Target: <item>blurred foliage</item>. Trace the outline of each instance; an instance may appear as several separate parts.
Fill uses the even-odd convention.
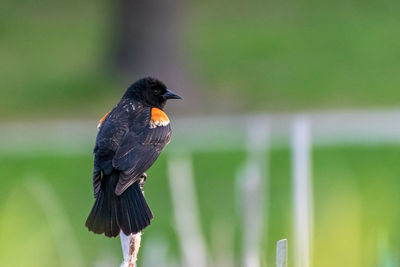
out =
[[[398,2],[392,1],[377,2],[373,1],[304,1],[300,2],[286,1],[253,1],[244,3],[240,1],[202,1],[193,9],[195,14],[193,26],[188,33],[190,43],[190,53],[199,63],[197,70],[210,89],[221,92],[228,99],[234,99],[242,110],[284,110],[345,107],[350,108],[376,106],[398,105],[400,77],[397,73],[400,56],[400,19],[397,15]]]
[[[399,201],[400,184],[397,175],[400,171],[395,163],[400,155],[400,147],[338,147],[314,149],[313,156],[315,160],[313,170],[314,175],[315,231],[314,262],[316,266],[360,266],[375,266],[379,259],[379,244],[382,237],[387,238],[388,247],[399,248],[400,240],[397,224],[400,218],[400,213],[396,206]],[[63,240],[57,240],[43,208],[27,187],[30,181],[44,180],[53,190],[71,229],[71,234],[77,241],[76,245],[83,257],[83,266],[89,266],[97,261],[112,260],[117,263],[121,258],[119,239],[110,239],[90,233],[84,226],[84,222],[93,202],[90,175],[92,158],[88,156],[68,156],[43,155],[35,157],[2,157],[0,161],[0,173],[8,179],[3,179],[0,200],[0,266],[12,266],[26,258],[17,257],[22,253],[38,259],[28,266],[54,266],[54,262],[60,262],[60,257],[57,248]],[[238,212],[235,184],[235,173],[245,159],[245,152],[231,152],[197,153],[193,155],[197,194],[203,232],[212,257],[216,258],[221,251],[234,249],[237,261],[241,250],[241,216]],[[291,209],[292,205],[291,192],[290,155],[288,149],[271,150],[269,193],[265,206],[269,218],[264,227],[262,251],[267,252],[262,255],[264,262],[273,265],[276,241],[284,237],[292,240]],[[146,185],[146,196],[155,216],[150,228],[145,231],[141,256],[146,255],[147,242],[165,240],[170,259],[178,258],[179,251],[166,172],[166,155],[163,155],[149,173],[149,178]],[[228,168],[220,166],[232,166]]]
[[[194,1],[186,5],[184,51],[194,77],[198,77],[205,94],[214,93],[214,97],[228,101],[230,109],[240,111],[277,111],[284,110],[345,107],[350,108],[392,106],[398,104],[400,79],[398,74],[398,62],[400,58],[400,19],[397,14],[399,3],[395,1],[336,1],[332,2],[306,1],[296,3],[289,1],[253,1],[244,3],[237,1]],[[3,0],[0,12],[0,56],[3,62],[0,73],[1,85],[0,111],[3,115],[2,119],[25,116],[98,116],[115,103],[126,85],[121,85],[110,69],[110,48],[113,29],[112,12],[113,8],[108,1],[39,1],[25,0],[19,1]]]
[[[98,115],[98,110],[105,111],[102,103],[109,102],[109,106],[113,105],[117,97],[111,81],[107,73],[106,53],[109,42],[107,38],[110,29],[109,20],[109,12],[105,1],[32,1],[28,0],[16,1],[4,0],[0,12],[0,57],[2,61],[0,74],[1,84],[0,112],[3,116],[1,120],[23,116],[44,118],[53,116],[64,117]]]

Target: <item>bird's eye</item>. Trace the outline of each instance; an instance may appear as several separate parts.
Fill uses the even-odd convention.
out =
[[[154,89],[153,92],[154,95],[158,95],[162,92],[158,89]]]

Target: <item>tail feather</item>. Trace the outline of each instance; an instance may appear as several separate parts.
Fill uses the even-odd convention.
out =
[[[121,199],[120,205],[120,209],[122,212],[126,212],[121,219],[118,217],[121,230],[126,234],[135,233],[139,231],[136,229],[143,229],[149,225],[151,220],[153,216],[147,204],[141,191],[138,183],[133,183],[121,196],[126,194],[126,198]]]
[[[130,226],[134,228],[139,228],[141,227],[140,222],[140,217],[139,219],[140,214],[138,211],[138,207],[136,206],[135,199],[132,199],[133,195],[129,195],[128,203],[129,203],[130,210],[131,212],[127,215],[129,216]],[[136,189],[134,192],[135,196],[136,194]]]
[[[113,197],[109,191],[106,192],[107,197],[106,200],[102,200],[106,202],[102,205],[105,206],[104,213],[104,217],[102,218],[105,223],[104,224],[104,228],[105,226],[104,232],[106,236],[114,236],[116,235],[114,234],[119,232],[119,228],[117,224],[117,220],[116,215],[114,212],[116,208],[115,202],[113,201]],[[107,201],[109,200],[111,200],[112,201]]]
[[[140,202],[142,209],[143,207],[144,213],[142,213],[146,220],[147,219],[149,222],[153,217],[152,213],[144,198],[143,194],[141,194],[141,198],[142,197],[144,201],[142,201]],[[142,192],[140,191],[139,191],[140,193]]]
[[[142,221],[146,221],[150,222],[150,221],[153,217],[152,213],[148,206],[144,198],[143,194],[141,194],[141,198],[142,197],[144,201],[141,201],[140,203],[140,207],[138,207],[138,211],[139,210],[145,211],[141,213],[142,215]],[[139,194],[142,192],[140,191],[136,193]],[[140,197],[139,195],[138,198]],[[139,208],[141,207],[142,209]]]
[[[145,200],[138,183],[137,182],[133,184],[122,194],[118,196],[114,193],[116,184],[118,180],[118,173],[113,173],[109,176],[103,177],[101,183],[101,188],[98,193],[93,207],[86,221],[86,227],[91,231],[97,234],[104,234],[109,237],[114,237],[118,235],[121,230],[127,235],[139,232],[149,225],[153,216]]]
[[[101,213],[102,209],[100,207],[104,206],[103,205],[104,197],[104,193],[101,193],[96,200],[91,212],[87,220],[86,224],[88,225],[92,225],[93,229],[95,229],[96,233],[100,233],[104,232],[104,228],[101,222],[102,221],[101,219],[102,215]]]

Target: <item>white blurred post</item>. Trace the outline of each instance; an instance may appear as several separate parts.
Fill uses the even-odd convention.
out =
[[[136,234],[126,235],[121,230],[120,232],[120,238],[123,255],[124,260],[122,264],[121,263],[121,267],[136,267],[137,257],[141,243],[141,231]]]
[[[282,239],[277,242],[276,259],[276,267],[287,267],[287,239]]]
[[[252,121],[248,124],[247,133],[247,161],[244,169],[239,172],[237,176],[238,184],[239,188],[238,192],[240,201],[242,201],[243,231],[243,266],[250,267],[260,267],[260,246],[264,223],[266,221],[264,210],[264,203],[267,198],[266,188],[268,184],[267,179],[267,153],[269,132],[266,124],[261,121]]]
[[[176,229],[184,258],[183,266],[194,267],[203,267],[207,266],[207,256],[205,242],[201,233],[196,197],[192,166],[190,156],[187,154],[176,155],[171,153],[168,159],[168,173],[170,188],[173,204],[174,213],[175,217]]]
[[[121,230],[120,233],[120,238],[122,250],[124,260],[122,264],[121,263],[121,267],[126,267],[128,264],[129,260],[129,256],[130,238],[131,240],[130,235],[125,235]]]
[[[312,193],[311,166],[311,132],[310,121],[304,117],[299,117],[294,122],[292,130],[292,169],[294,192],[294,258],[293,262],[295,267],[308,267],[311,265],[312,251],[313,227],[313,206]]]

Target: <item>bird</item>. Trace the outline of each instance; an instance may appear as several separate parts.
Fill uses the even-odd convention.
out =
[[[138,80],[128,87],[121,99],[113,109],[102,117],[97,127],[98,129],[94,150],[93,186],[95,201],[85,224],[89,231],[109,237],[117,237],[121,231],[126,235],[135,234],[141,231],[149,225],[153,215],[142,193],[141,186],[147,176],[145,172],[152,166],[162,151],[165,145],[170,142],[171,134],[170,121],[164,110],[167,100],[172,99],[184,99],[168,89],[163,82],[155,78],[146,77]]]

